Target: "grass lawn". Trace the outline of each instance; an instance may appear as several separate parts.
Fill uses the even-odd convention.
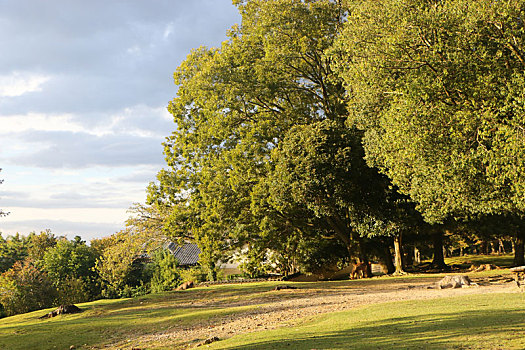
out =
[[[445,261],[448,265],[455,264],[461,265],[465,267],[469,267],[473,264],[479,265],[482,264],[492,264],[501,267],[508,267],[512,266],[514,256],[511,254],[506,254],[504,255],[467,255],[460,257],[454,257],[446,258]]]
[[[175,348],[183,345],[178,339],[169,344],[142,340],[149,335],[165,332],[177,332],[183,328],[215,322],[221,317],[256,310],[262,305],[327,293],[335,294],[356,290],[358,294],[370,289],[395,288],[395,284],[437,280],[445,274],[425,274],[396,277],[384,277],[362,280],[307,283],[293,283],[299,290],[292,293],[277,293],[272,291],[275,286],[288,282],[269,282],[201,287],[185,291],[154,294],[132,299],[104,300],[78,304],[85,312],[43,320],[37,319],[53,309],[49,309],[0,319],[0,350],[26,350],[69,349],[72,344],[78,349],[100,349],[110,344],[115,348],[130,349],[135,346],[144,349]],[[212,344],[210,348],[237,349],[406,349],[452,348],[463,349],[525,349],[525,293],[475,295],[455,298],[380,304],[298,321],[295,326],[242,335]],[[508,266],[513,261],[511,256],[469,256],[449,259],[447,263],[461,263],[467,261]],[[479,277],[508,273],[508,270],[494,270],[472,274]]]
[[[47,309],[0,319],[0,350],[17,350],[68,349],[72,345],[79,347],[85,345],[101,347],[106,344],[125,342],[128,337],[133,337],[139,334],[151,334],[183,325],[189,326],[215,317],[255,309],[257,305],[233,307],[222,307],[212,304],[201,307],[188,307],[189,302],[216,302],[249,299],[262,295],[277,282],[267,282],[245,285],[203,287],[181,292],[173,292],[149,295],[133,299],[101,300],[77,305],[86,311],[79,314],[65,315],[43,320],[37,318],[54,309]]]
[[[476,295],[465,297],[439,299],[430,301],[416,301],[379,304],[344,312],[328,314],[308,320],[292,327],[237,336],[224,341],[214,343],[207,348],[214,349],[372,349],[525,349],[525,294],[506,294]]]

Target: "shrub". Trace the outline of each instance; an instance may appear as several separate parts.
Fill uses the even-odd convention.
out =
[[[183,282],[187,282],[191,281],[196,282],[202,282],[207,281],[207,271],[200,266],[197,266],[192,268],[188,269],[181,270],[180,274],[182,283]]]
[[[3,306],[5,314],[8,316],[32,311],[52,306],[57,296],[57,292],[47,274],[34,266],[32,262],[28,261],[24,261],[15,263],[12,268],[0,275],[0,302]]]
[[[58,299],[56,304],[73,304],[86,301],[90,299],[89,287],[83,279],[79,278],[72,278],[66,280],[61,283],[58,289]]]
[[[159,250],[154,253],[153,260],[154,269],[151,281],[151,291],[155,293],[175,289],[181,282],[181,277],[177,262],[174,256],[171,252],[164,250]]]

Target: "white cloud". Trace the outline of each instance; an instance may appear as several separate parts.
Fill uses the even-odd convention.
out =
[[[49,115],[38,113],[30,113],[23,115],[16,115],[0,116],[2,127],[0,131],[0,134],[17,133],[30,130],[53,131],[64,131],[79,132],[86,129],[77,122],[75,122],[70,114],[54,115]]]
[[[8,75],[0,75],[0,97],[14,97],[21,96],[27,93],[31,92],[42,91],[42,85],[48,81],[50,77],[38,74],[27,73],[19,72],[13,72]]]
[[[20,1],[0,1],[0,40],[2,47],[0,58],[0,167],[5,168],[0,177],[6,180],[0,187],[0,208],[12,211],[11,217],[0,219],[0,230],[21,231],[50,229],[59,234],[71,232],[94,235],[111,233],[123,224],[125,210],[134,202],[144,201],[146,184],[154,179],[156,171],[165,165],[162,142],[176,127],[165,107],[176,94],[177,88],[173,83],[173,73],[192,48],[200,46],[217,46],[226,38],[226,30],[240,19],[238,13],[230,0],[152,0],[147,2],[119,0],[112,1],[98,0],[83,2],[56,0],[26,0]],[[61,211],[77,207],[86,207],[86,211]],[[17,208],[47,208],[45,212]],[[111,218],[98,218],[111,213]]]

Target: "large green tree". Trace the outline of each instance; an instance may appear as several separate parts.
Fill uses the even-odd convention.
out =
[[[400,235],[409,229],[415,231],[417,227],[418,217],[407,197],[399,195],[386,177],[367,165],[364,159],[364,151],[361,145],[361,132],[353,128],[347,128],[341,123],[331,120],[324,120],[312,124],[297,126],[291,129],[274,153],[276,167],[270,178],[274,185],[270,187],[270,200],[274,202],[276,207],[286,207],[290,202],[308,209],[310,217],[317,217],[321,222],[316,226],[325,227],[325,231],[331,231],[347,248],[351,256],[358,256],[362,261],[367,261],[367,252],[371,247],[380,248],[375,250],[388,267],[391,257],[380,247],[384,242],[378,241],[377,237],[392,236],[400,244]],[[401,257],[402,252],[398,248],[398,272],[402,271]]]
[[[177,97],[170,103],[169,110],[173,114],[177,129],[165,144],[166,160],[171,170],[159,173],[160,184],[151,188],[150,203],[167,203],[173,208],[172,223],[181,221],[188,232],[192,232],[204,253],[210,246],[220,253],[233,243],[251,241],[261,235],[260,221],[253,215],[258,202],[253,190],[273,169],[271,154],[292,126],[306,124],[325,119],[345,120],[344,91],[341,82],[334,78],[330,66],[330,59],[325,53],[332,43],[342,22],[343,10],[340,4],[332,1],[299,1],[295,0],[259,1],[238,2],[242,18],[241,25],[233,27],[229,33],[229,39],[218,49],[201,48],[193,51],[175,73],[175,81],[179,86]],[[275,218],[280,216],[271,208]]]
[[[175,73],[175,81],[179,86],[178,96],[168,106],[178,128],[165,144],[166,161],[170,169],[159,172],[159,183],[150,187],[149,203],[160,208],[171,207],[171,212],[163,228],[179,233],[190,232],[201,247],[209,269],[214,270],[213,261],[223,257],[229,247],[246,243],[262,252],[261,245],[281,252],[283,262],[298,260],[297,246],[313,246],[302,243],[322,237],[337,237],[347,248],[351,256],[366,260],[366,247],[361,236],[388,234],[391,229],[400,227],[393,199],[390,207],[386,203],[395,191],[386,178],[364,164],[361,143],[362,132],[345,126],[347,115],[343,82],[332,70],[333,57],[328,54],[348,12],[341,2],[324,0],[310,1],[288,0],[266,1],[238,1],[243,23],[229,31],[229,40],[217,49],[201,48],[192,52]]]
[[[439,224],[455,219],[474,218],[482,213],[523,217],[525,206],[525,121],[524,28],[525,2],[517,0],[494,1],[470,0],[425,1],[411,0],[350,1],[348,21],[334,54],[337,59],[337,69],[345,80],[349,96],[349,122],[365,131],[365,147],[369,163],[382,169],[402,191],[416,201],[427,222]],[[517,250],[515,264],[523,264],[523,248]],[[524,233],[517,232],[518,246],[523,247]],[[443,264],[441,256],[436,263]]]

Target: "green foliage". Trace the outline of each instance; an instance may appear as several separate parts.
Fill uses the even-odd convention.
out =
[[[34,261],[38,262],[42,260],[47,250],[51,248],[56,246],[58,239],[50,230],[45,230],[47,231],[43,231],[38,235],[33,232],[29,235],[28,240],[29,241],[28,248],[28,257]]]
[[[267,274],[273,268],[269,266],[268,255],[268,250],[265,246],[257,245],[251,245],[243,256],[242,261],[239,266],[244,275],[250,278],[255,278],[263,276]],[[288,272],[288,269],[284,269],[285,272]]]
[[[27,238],[17,233],[17,234],[13,236],[9,236],[5,239],[0,236],[0,272],[6,271],[12,267],[16,262],[24,260],[28,255],[28,249],[29,243]]]
[[[335,270],[345,267],[350,263],[348,256],[347,247],[338,240],[331,240],[321,237],[317,239],[305,240],[300,243],[298,247],[299,256],[297,260],[298,270],[305,273],[322,273],[326,270],[331,268]]]
[[[388,180],[366,165],[359,132],[349,129],[334,121],[326,120],[309,125],[293,127],[274,154],[276,165],[273,179],[275,183],[269,191],[278,206],[286,205],[289,197],[297,204],[307,208],[316,216],[323,219],[340,238],[346,244],[354,231],[358,231],[361,225],[369,222],[368,228],[374,225],[378,225],[379,213],[384,213]],[[362,232],[355,232],[364,236],[377,233],[369,229]],[[290,191],[289,195],[282,196],[286,191]]]
[[[69,278],[65,280],[60,282],[60,286],[57,288],[58,292],[57,303],[62,305],[67,304],[72,304],[84,302],[95,299],[91,290],[92,288],[84,279],[80,278]],[[95,296],[98,297],[99,293]]]
[[[87,245],[77,236],[72,242],[65,239],[59,240],[54,247],[50,248],[44,253],[42,265],[43,269],[48,273],[49,277],[58,289],[62,289],[63,283],[76,290],[75,295],[81,295],[84,287],[89,296],[85,301],[97,297],[100,292],[98,281],[98,275],[94,269],[96,260],[98,256],[95,250]],[[78,287],[79,281],[77,280],[82,280],[83,287]]]
[[[95,264],[95,269],[102,280],[103,296],[110,298],[144,295],[150,292],[151,282],[155,275],[156,291],[163,290],[158,288],[168,288],[173,282],[169,272],[158,272],[159,264],[168,266],[173,263],[169,257],[162,258],[155,253],[163,241],[156,235],[152,237],[146,232],[137,231],[137,226],[128,226],[127,229],[105,238],[97,241],[95,245],[97,250],[102,252]]]
[[[379,166],[402,191],[418,203],[418,208],[430,223],[440,223],[450,217],[464,218],[476,214],[524,213],[525,153],[523,133],[524,92],[524,28],[522,19],[525,14],[525,2],[518,0],[500,1],[496,2],[456,0],[438,2],[385,0],[370,2],[351,1],[352,10],[338,43],[338,70],[345,80],[349,95],[350,122],[365,130],[365,146],[370,163]]]
[[[151,279],[151,291],[154,293],[171,290],[175,289],[181,282],[180,272],[178,268],[178,263],[172,253],[167,250],[157,250],[153,256],[153,262],[154,266],[153,275]]]
[[[145,241],[137,237],[133,237],[128,231],[122,231],[105,239],[109,242],[103,244],[104,248],[102,254],[97,260],[95,264],[95,269],[100,276],[103,286],[103,295],[110,298],[122,296],[122,291],[126,290],[125,295],[132,295],[132,289],[143,284],[143,277],[147,261],[145,256],[143,260],[144,249],[142,246]]]
[[[188,269],[181,269],[180,272],[180,277],[182,282],[203,282],[207,281],[207,276],[208,278],[207,272],[200,266],[196,266]]]
[[[3,312],[8,316],[40,309],[52,306],[57,295],[57,292],[51,280],[46,273],[38,269],[29,261],[22,262],[18,261],[7,271],[0,275],[0,303],[3,307]]]

